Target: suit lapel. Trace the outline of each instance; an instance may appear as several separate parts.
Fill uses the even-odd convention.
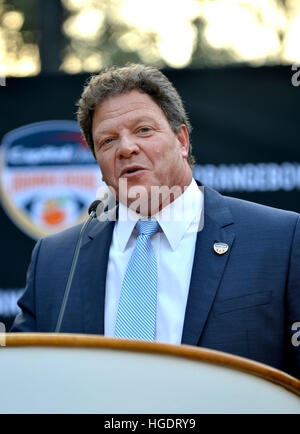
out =
[[[224,199],[221,195],[205,186],[204,191],[204,227],[202,231],[198,233],[190,286],[182,337],[182,344],[197,345],[200,338],[220,284],[228,260],[235,236],[232,225],[233,222],[231,214],[225,203]],[[215,242],[222,242],[228,244],[229,250],[224,255],[218,255],[213,248]]]
[[[83,304],[83,315],[84,333],[91,334],[104,334],[104,319],[105,297],[106,274],[108,261],[109,251],[115,222],[111,221],[100,222],[96,221],[81,248],[79,270],[80,268],[80,281]]]

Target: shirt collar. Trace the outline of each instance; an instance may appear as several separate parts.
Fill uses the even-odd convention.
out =
[[[157,219],[173,251],[174,249],[175,251],[186,232],[194,232],[198,227],[203,207],[203,194],[196,182],[193,178],[191,183],[179,197],[169,205],[162,209],[157,216]]]
[[[124,251],[137,221],[140,219],[140,215],[136,213],[130,209],[120,202],[119,205],[119,209],[117,225],[116,229],[117,233],[117,237],[121,251]]]
[[[198,226],[203,208],[203,192],[199,188],[195,180],[193,178],[191,183],[177,199],[167,206],[163,208],[160,212],[153,216],[159,223],[161,228],[165,235],[173,251],[176,250],[181,240],[187,231],[193,232]],[[119,216],[116,228],[116,233],[121,251],[124,251],[126,247],[135,226],[136,222],[140,219],[140,215],[129,209],[121,203],[119,203]]]

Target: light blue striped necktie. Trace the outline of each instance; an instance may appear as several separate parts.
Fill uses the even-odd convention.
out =
[[[135,226],[139,234],[136,244],[128,265],[123,282],[118,310],[115,331],[115,337],[151,341],[155,340],[156,313],[157,285],[157,261],[152,247],[150,238],[159,230],[159,223],[155,220],[139,220]]]

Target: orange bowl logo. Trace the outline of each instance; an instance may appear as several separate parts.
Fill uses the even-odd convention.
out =
[[[87,210],[90,203],[95,199],[97,189],[102,183],[100,170],[81,133],[76,121],[46,121],[28,125],[10,132],[4,136],[0,150],[0,184],[2,204],[8,214],[18,227],[31,237],[36,239],[64,229],[82,221],[87,217]]]

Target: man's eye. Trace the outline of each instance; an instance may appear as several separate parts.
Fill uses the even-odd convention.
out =
[[[106,138],[106,139],[102,141],[101,146],[106,145],[111,143],[113,139],[111,138]]]
[[[146,133],[150,131],[152,129],[149,127],[141,127],[139,130],[139,132],[144,133]]]

